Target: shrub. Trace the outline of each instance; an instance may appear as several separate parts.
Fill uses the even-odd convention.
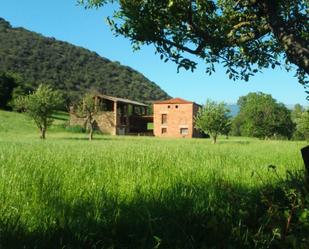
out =
[[[70,125],[72,126],[68,125],[70,126],[66,126],[65,130],[69,132],[76,133],[85,133],[86,131],[87,130],[83,127],[79,125]]]

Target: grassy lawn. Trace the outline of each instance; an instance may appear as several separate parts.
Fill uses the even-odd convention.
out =
[[[34,125],[24,115],[0,111],[0,248],[252,248],[253,242],[245,238],[248,228],[257,233],[260,225],[258,218],[264,207],[259,195],[259,190],[267,186],[275,186],[286,179],[287,171],[303,170],[303,164],[299,150],[307,144],[303,142],[275,141],[262,141],[250,138],[221,138],[215,146],[209,139],[161,139],[149,137],[121,137],[96,135],[94,141],[88,142],[86,134],[67,133],[60,125],[68,119],[63,113],[57,114],[57,121],[47,134],[47,141],[41,141]],[[268,165],[276,165],[276,171],[272,170]]]

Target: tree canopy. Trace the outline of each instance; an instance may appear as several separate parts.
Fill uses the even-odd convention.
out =
[[[291,118],[291,111],[286,108],[283,103],[278,103],[271,95],[258,92],[260,93],[249,93],[248,95],[240,97],[238,101],[238,105],[240,106],[240,112],[233,121],[234,134],[237,135],[249,136],[261,138],[274,138],[280,136],[288,138],[291,138],[294,130],[295,126]]]
[[[46,85],[40,85],[36,90],[36,91],[26,96],[20,96],[14,100],[14,104],[16,108],[24,110],[35,123],[39,129],[41,133],[41,138],[45,140],[46,129],[52,124],[53,120],[52,115],[57,108],[59,108],[63,101],[63,95],[58,91],[53,90],[52,88]]]
[[[205,104],[202,108],[200,108],[195,118],[195,124],[196,128],[197,128],[206,134],[210,135],[213,139],[213,143],[216,143],[218,135],[222,134],[227,135],[228,135],[230,129],[229,110],[224,103],[217,103],[213,101],[209,100],[207,100]]]
[[[89,132],[89,140],[93,140],[93,134],[95,129],[96,123],[94,116],[100,111],[101,111],[97,105],[96,105],[94,97],[94,94],[93,94],[89,92],[84,95],[81,101],[77,107],[75,111],[75,116],[76,114],[79,118],[83,118],[85,122],[86,127]]]
[[[297,120],[297,125],[296,129],[302,134],[307,141],[309,141],[309,110],[306,111],[305,110]]]
[[[17,87],[15,80],[11,76],[4,73],[0,73],[0,109],[9,109],[8,102],[12,99],[13,91],[14,88]]]
[[[206,63],[206,72],[210,74],[215,71],[215,64],[220,63],[226,67],[226,72],[231,79],[243,79],[247,81],[249,77],[265,68],[283,65],[289,69],[292,64],[296,65],[297,73],[300,83],[307,85],[309,70],[309,20],[308,16],[309,6],[309,0],[244,0],[240,1],[234,0],[145,0],[136,1],[132,0],[119,1],[115,0],[78,0],[85,8],[100,7],[108,3],[114,3],[119,4],[112,17],[108,17],[108,21],[115,33],[129,38],[133,44],[134,48],[138,48],[143,44],[153,44],[163,60],[170,60],[178,64],[178,68],[182,68],[194,70],[197,64],[191,55],[195,55]]]
[[[296,126],[295,129],[293,136],[293,139],[298,140],[305,140],[305,139],[309,141],[309,110],[303,109],[305,108],[298,104],[297,103],[294,107],[294,108],[292,111],[292,119]]]

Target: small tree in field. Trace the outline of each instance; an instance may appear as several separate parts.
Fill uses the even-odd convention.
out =
[[[81,102],[78,106],[76,112],[76,114],[77,116],[85,119],[85,127],[86,125],[88,132],[89,130],[89,140],[92,140],[95,127],[95,121],[94,116],[98,111],[96,106],[95,101],[93,97],[93,94],[87,93],[83,98]]]
[[[62,104],[62,96],[59,92],[54,90],[50,87],[45,85],[40,85],[36,91],[26,96],[21,96],[14,100],[14,107],[20,109],[24,110],[34,121],[41,133],[41,138],[44,139],[46,138],[46,132],[48,127],[52,124],[53,120],[51,116],[56,109]]]
[[[229,115],[228,117],[229,110],[224,103],[217,103],[213,101],[207,100],[206,104],[200,109],[195,119],[196,128],[200,130],[206,134],[209,134],[213,139],[213,143],[216,143],[218,135],[221,134],[225,134],[226,136],[227,131],[229,131],[230,124]]]

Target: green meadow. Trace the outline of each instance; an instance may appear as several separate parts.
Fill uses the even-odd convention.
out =
[[[268,193],[291,180],[289,176],[303,170],[304,166],[299,150],[305,146],[306,142],[276,141],[265,141],[249,138],[219,138],[218,144],[213,145],[209,139],[161,139],[150,137],[105,136],[96,134],[94,141],[88,141],[86,134],[67,131],[64,126],[68,116],[61,113],[57,114],[55,124],[48,130],[46,141],[40,140],[38,131],[29,119],[22,114],[0,111],[0,248],[137,248],[268,248],[285,248],[277,246],[280,240],[274,232],[277,220],[272,223],[267,220],[270,206],[264,194],[264,190]],[[304,240],[299,248],[308,248],[309,240]]]

